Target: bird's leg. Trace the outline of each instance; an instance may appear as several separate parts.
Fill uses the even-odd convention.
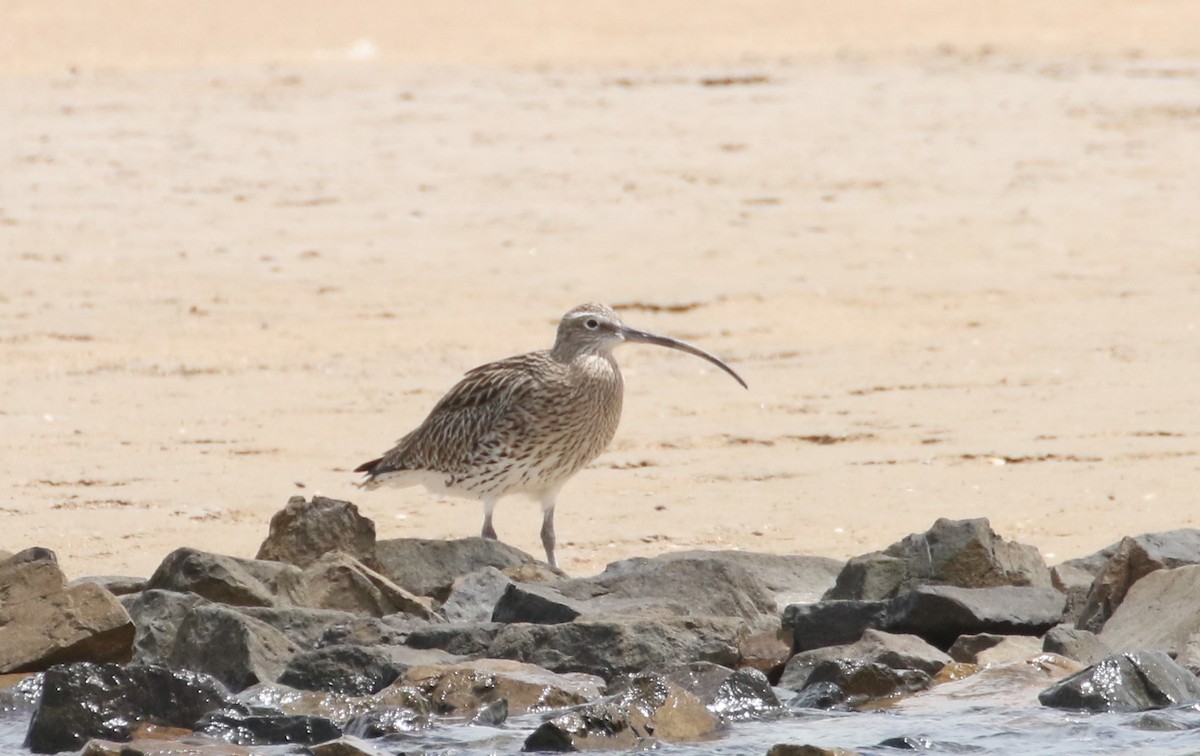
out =
[[[488,499],[483,501],[484,511],[484,517],[481,535],[485,538],[496,540],[497,535],[492,523],[493,511],[496,505],[496,499]]]
[[[543,522],[541,530],[541,539],[546,553],[548,565],[553,568],[557,568],[555,557],[555,533],[553,520],[555,503],[555,495],[551,494],[542,499],[543,517]]]

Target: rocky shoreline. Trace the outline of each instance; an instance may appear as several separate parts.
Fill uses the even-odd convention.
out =
[[[67,582],[51,551],[34,547],[0,559],[0,715],[28,719],[25,747],[35,753],[135,754],[252,752],[255,747],[291,745],[322,756],[390,753],[455,724],[499,729],[515,718],[530,722],[525,751],[625,750],[719,738],[730,723],[790,718],[815,709],[857,710],[957,682],[985,678],[981,670],[1016,669],[1043,706],[1091,712],[1146,712],[1200,701],[1200,530],[1179,530],[1125,538],[1093,555],[1048,567],[1037,549],[996,536],[986,520],[938,521],[927,531],[844,563],[820,557],[698,550],[615,562],[595,577],[569,578],[518,550],[485,539],[376,541],[374,525],[346,501],[295,497],[274,517],[256,560],[180,548],[168,555],[150,578],[90,577]],[[774,755],[839,752],[790,742],[771,749]]]

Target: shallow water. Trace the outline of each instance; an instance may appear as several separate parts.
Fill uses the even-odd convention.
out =
[[[1098,754],[1147,753],[1164,756],[1200,755],[1200,705],[1194,704],[1151,712],[1124,714],[1088,714],[1065,712],[1037,705],[1034,691],[1020,695],[1029,702],[1013,703],[1012,691],[985,683],[964,687],[965,696],[955,697],[953,686],[963,686],[966,681],[938,686],[951,692],[909,698],[888,709],[860,712],[803,710],[775,720],[731,724],[713,740],[695,744],[658,744],[657,753],[681,756],[764,754],[777,742],[844,748],[866,754],[895,754],[907,749],[941,754],[1035,754],[1049,756],[1074,756],[1081,753]],[[519,752],[527,735],[544,719],[539,714],[512,718],[500,728],[450,723],[430,730],[373,741],[381,751],[476,756]],[[22,747],[31,710],[8,699],[0,709],[0,754],[29,753]],[[264,754],[303,753],[303,749],[287,746],[259,749]],[[990,698],[981,687],[993,689]]]

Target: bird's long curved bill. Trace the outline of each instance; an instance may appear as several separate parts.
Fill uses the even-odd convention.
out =
[[[621,331],[626,341],[651,344],[679,350],[702,358],[717,366],[732,377],[744,388],[748,388],[747,384],[732,368],[719,358],[712,354],[684,341],[624,327]]]

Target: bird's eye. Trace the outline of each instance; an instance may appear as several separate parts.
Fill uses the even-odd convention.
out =
[[[590,330],[594,330],[598,328],[599,324],[596,319],[588,319],[585,323],[585,327]]]

